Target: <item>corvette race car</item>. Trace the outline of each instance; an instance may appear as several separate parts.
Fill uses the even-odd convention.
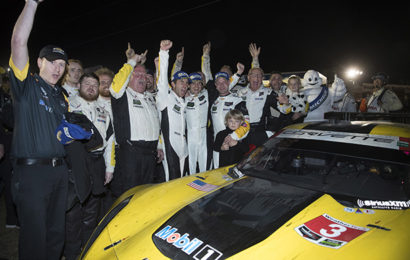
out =
[[[80,259],[193,259],[199,260],[224,259],[410,259],[410,125],[394,123],[353,121],[332,123],[306,123],[289,126],[277,133],[264,144],[247,155],[239,164],[177,179],[166,183],[138,186],[123,194],[99,224],[82,252]]]

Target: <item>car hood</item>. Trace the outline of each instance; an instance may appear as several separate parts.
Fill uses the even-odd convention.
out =
[[[410,257],[409,249],[405,245],[410,238],[410,229],[408,223],[410,217],[409,210],[370,210],[346,207],[334,200],[332,196],[305,189],[252,177],[233,180],[226,173],[227,169],[223,169],[148,187],[135,194],[129,203],[106,227],[92,246],[86,257],[92,259],[107,257],[122,259],[265,259],[307,259],[321,257],[336,259],[357,256],[372,257],[376,259],[386,257],[397,259]]]

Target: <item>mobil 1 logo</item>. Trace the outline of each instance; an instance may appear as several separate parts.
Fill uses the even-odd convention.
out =
[[[175,259],[176,254],[180,260],[181,258],[181,252],[186,256],[181,259],[210,260],[216,260],[220,259],[223,255],[220,251],[201,240],[197,237],[192,236],[188,233],[180,233],[177,228],[168,225],[163,228],[153,235],[153,240],[157,247],[163,254],[172,259]]]

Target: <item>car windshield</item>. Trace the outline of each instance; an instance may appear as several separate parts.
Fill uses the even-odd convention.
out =
[[[257,177],[323,192],[340,198],[347,197],[357,199],[403,201],[410,205],[410,185],[409,181],[410,169],[410,159],[409,152],[389,149],[352,144],[313,140],[284,138],[272,138],[262,146],[257,148],[246,158],[238,164],[237,169],[245,175]]]

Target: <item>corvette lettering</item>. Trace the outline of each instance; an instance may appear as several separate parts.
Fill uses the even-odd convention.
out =
[[[384,148],[399,150],[399,144],[398,146],[399,137],[393,136],[387,136],[353,133],[342,132],[326,131],[309,130],[301,129],[287,129],[282,132],[276,137],[282,138],[286,138],[307,139],[328,141],[337,142],[348,143],[352,143],[361,145],[365,145]]]
[[[167,225],[167,226],[155,234],[155,236],[163,240],[181,250],[186,254],[190,255],[199,248],[202,248],[195,254],[194,259],[206,260],[217,259],[223,254],[207,244],[201,247],[200,247],[204,242],[197,238],[191,238],[189,233],[182,234],[177,232],[178,230],[177,228]]]

